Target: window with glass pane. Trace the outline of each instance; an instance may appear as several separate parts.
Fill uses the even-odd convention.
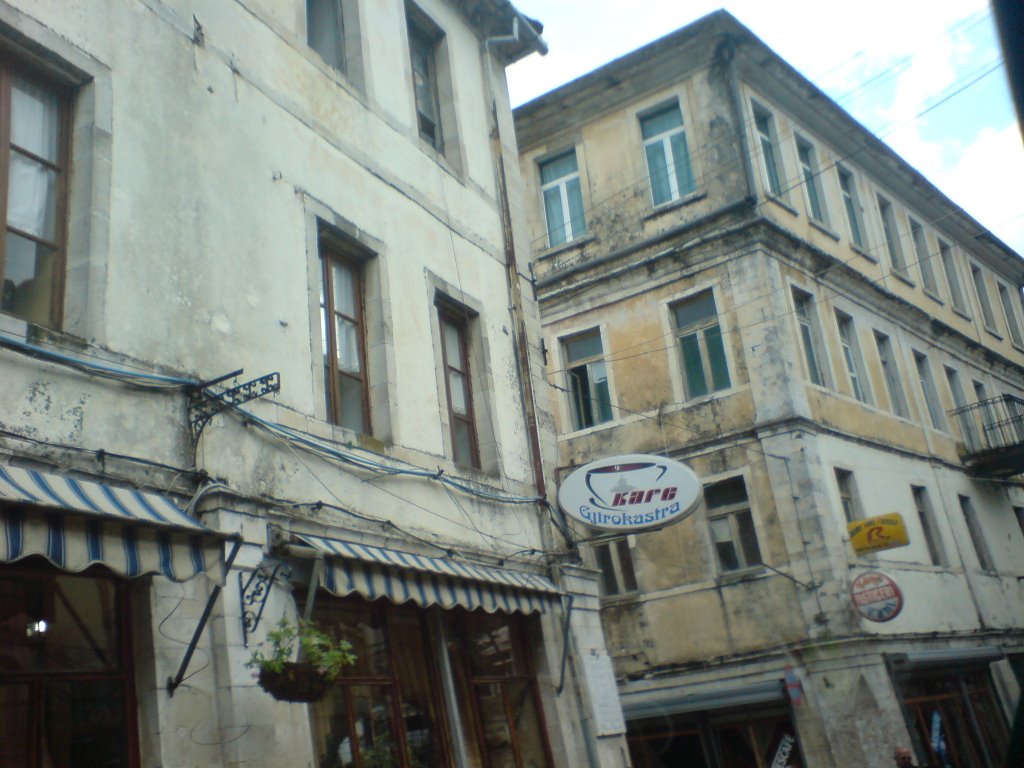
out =
[[[601,573],[602,593],[607,596],[637,591],[637,585],[632,557],[627,539],[621,538],[612,541],[594,545],[595,560]]]
[[[865,371],[857,334],[852,318],[838,311],[836,317],[845,365],[850,379],[852,392],[855,398],[862,402],[869,402],[868,378]]]
[[[945,368],[947,381],[957,414],[962,439],[969,451],[977,451],[980,447],[980,437],[977,425],[971,413],[963,410],[967,404],[959,373],[953,369]]]
[[[977,265],[971,263],[970,268],[971,274],[979,304],[981,308],[983,321],[986,328],[996,332],[997,328],[994,313],[991,304],[984,273]]]
[[[891,266],[893,272],[906,277],[906,264],[894,211],[892,204],[883,197],[879,195],[877,199],[879,212],[882,223],[884,236]]]
[[[876,344],[883,375],[890,401],[891,409],[897,416],[907,418],[908,412],[904,392],[898,367],[891,342],[887,335],[875,331]]]
[[[553,246],[576,239],[586,233],[586,226],[577,158],[575,150],[571,150],[563,154],[540,164],[541,190],[546,220],[549,245]]]
[[[925,232],[920,223],[911,218],[909,220],[911,235],[915,251],[916,259],[921,273],[924,290],[934,296],[938,296],[938,287],[931,254],[928,247]]]
[[[856,183],[852,173],[839,165],[837,171],[851,238],[853,244],[860,248],[865,247],[860,203],[856,187]]]
[[[420,137],[441,153],[444,149],[440,116],[436,60],[439,36],[437,32],[410,18],[408,26],[408,31],[415,103]]]
[[[994,572],[995,568],[991,553],[986,540],[982,524],[970,498],[963,495],[958,495],[961,510],[972,542],[975,550],[980,568],[987,572]]]
[[[468,350],[468,329],[470,318],[467,310],[443,307],[440,311],[440,325],[450,428],[455,463],[473,467],[480,467],[474,412]]]
[[[694,191],[695,186],[681,110],[678,102],[640,118],[641,130],[651,184],[654,206],[678,199]]]
[[[952,248],[947,244],[940,240],[939,245],[940,257],[950,294],[953,307],[963,314],[967,314],[967,309],[960,281],[955,258]]]
[[[914,358],[920,384],[928,412],[931,425],[936,429],[945,429],[945,417],[938,396],[928,359],[925,354],[914,351]]]
[[[327,414],[332,423],[360,433],[371,433],[365,359],[365,328],[363,318],[361,282],[361,264],[337,245],[322,238],[320,243],[322,266],[321,311],[322,344]]]
[[[342,72],[346,71],[345,48],[345,35],[342,8],[342,0],[306,0],[307,44],[314,50],[332,67]]]
[[[818,174],[816,152],[814,147],[810,142],[798,137],[797,142],[798,159],[801,167],[801,172],[807,198],[809,214],[815,220],[822,223],[827,221],[826,211]]]
[[[122,768],[138,764],[129,649],[124,629],[128,598],[121,581],[60,573],[47,568],[13,568],[6,566],[0,572],[0,765],[24,768],[37,765],[56,766],[98,766]]]
[[[854,472],[836,467],[834,471],[841,504],[846,521],[851,522],[863,517],[853,473]]]
[[[741,476],[704,486],[704,499],[711,536],[720,569],[724,572],[740,570],[760,565],[762,561],[745,484]]]
[[[813,383],[820,386],[827,386],[826,370],[822,356],[823,346],[817,315],[814,306],[814,297],[809,294],[794,288],[792,293],[794,302],[795,312],[809,380]]]
[[[772,195],[781,196],[783,192],[781,181],[782,176],[780,163],[776,147],[774,121],[770,113],[759,105],[753,104],[754,123],[760,148],[760,152],[768,190]]]
[[[67,107],[60,91],[40,80],[29,79],[0,65],[0,103],[7,112],[0,116],[0,129],[8,133],[1,137],[9,171],[0,184],[6,184],[6,233],[0,251],[0,311],[49,327],[56,327],[60,324],[64,273],[64,222],[66,215],[65,190],[68,164]]]
[[[974,380],[973,385],[976,401],[979,405],[975,412],[980,416],[986,446],[1002,445],[1001,425],[987,393],[987,389],[982,382]]]
[[[382,605],[371,605],[355,600],[340,602],[318,600],[316,604],[316,623],[336,639],[346,639],[352,644],[356,665],[345,668],[324,701],[311,705],[311,720],[318,765],[322,768],[355,768],[359,766],[394,766],[398,768],[448,765],[448,746],[439,675],[433,656],[424,650],[432,647],[422,612],[386,611]]]
[[[1021,329],[1018,316],[1014,308],[1014,305],[1008,288],[1001,283],[997,283],[1000,300],[1009,333],[1013,344],[1019,347],[1024,346],[1022,339]]]
[[[920,486],[911,486],[912,493],[918,518],[928,550],[931,563],[936,566],[944,565],[944,554],[936,523],[934,510],[929,499],[927,489]]]
[[[731,384],[713,290],[708,290],[672,305],[672,314],[682,359],[686,397],[690,399],[706,395],[711,392],[729,388]]]
[[[464,723],[465,741],[470,764],[504,768],[547,768],[552,764],[551,753],[545,734],[543,713],[526,640],[526,623],[519,617],[496,614],[467,613],[459,611],[445,613],[445,630],[451,664],[462,693],[459,697]]]
[[[574,429],[583,429],[612,420],[612,409],[606,364],[603,360],[603,350],[600,332],[596,329],[563,341],[569,385],[570,405]]]

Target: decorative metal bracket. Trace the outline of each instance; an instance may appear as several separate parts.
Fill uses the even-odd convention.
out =
[[[201,383],[190,393],[188,406],[193,440],[197,442],[204,428],[215,415],[226,409],[272,393],[280,392],[280,374],[275,372],[234,387],[220,393],[209,392],[208,388],[214,384],[236,376],[244,372],[240,369],[217,379]]]
[[[243,641],[244,647],[248,647],[248,638],[255,630],[259,624],[270,592],[270,588],[278,575],[287,580],[291,577],[291,569],[286,563],[280,562],[271,570],[262,564],[246,578],[243,573],[238,573]]]

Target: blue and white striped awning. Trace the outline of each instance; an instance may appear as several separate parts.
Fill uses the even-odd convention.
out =
[[[385,598],[395,603],[412,602],[423,607],[438,605],[445,608],[460,606],[469,610],[482,609],[488,612],[529,613],[548,610],[559,598],[559,589],[548,579],[539,575],[496,566],[488,566],[447,558],[438,558],[391,549],[305,534],[295,534],[299,540],[330,557],[324,572],[323,587],[336,596],[358,594],[370,600]]]
[[[158,572],[173,581],[183,581],[202,573],[220,583],[223,579],[223,541],[217,534],[190,517],[167,496],[49,473],[45,473],[0,463],[0,562],[13,562],[32,555],[42,556],[64,571],[79,572],[94,564],[102,564],[119,575],[131,577]]]

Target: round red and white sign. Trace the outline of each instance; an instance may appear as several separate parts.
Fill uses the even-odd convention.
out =
[[[896,581],[887,575],[879,572],[869,571],[858,576],[851,586],[851,598],[858,613],[866,619],[876,622],[887,622],[897,617],[903,608],[903,595]]]
[[[655,529],[686,518],[698,507],[703,492],[697,474],[679,462],[664,457],[649,455],[621,455],[593,462],[575,470],[562,482],[558,495],[559,504],[568,515],[594,528],[604,530],[625,532]]]

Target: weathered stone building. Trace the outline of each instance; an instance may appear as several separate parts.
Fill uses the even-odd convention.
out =
[[[599,458],[639,453],[666,455],[690,465],[704,482],[704,502],[692,517],[660,531],[616,537],[578,529],[603,580],[602,618],[619,685],[634,766],[795,766],[888,766],[894,746],[913,746],[921,763],[973,766],[1000,766],[1019,689],[1024,638],[1024,490],[1016,478],[1022,470],[1024,359],[1021,294],[1024,262],[726,13],[719,11],[515,110],[536,276],[563,472]],[[857,555],[847,523],[883,514],[900,513],[910,536],[906,546]],[[851,599],[854,580],[869,572],[885,572],[875,591],[859,592],[863,615]]]
[[[357,766],[619,766],[626,744],[613,727],[615,700],[602,702],[604,728],[595,728],[591,695],[605,659],[594,576],[553,552],[544,468],[555,455],[546,391],[533,392],[530,371],[540,369],[538,308],[515,260],[514,235],[525,244],[520,178],[503,67],[545,45],[534,27],[505,0],[116,0],[82,3],[0,0],[0,204],[7,226],[0,258],[0,761],[3,766]],[[320,704],[283,704],[261,690],[245,663],[280,619],[304,614],[353,645],[358,659]]]

